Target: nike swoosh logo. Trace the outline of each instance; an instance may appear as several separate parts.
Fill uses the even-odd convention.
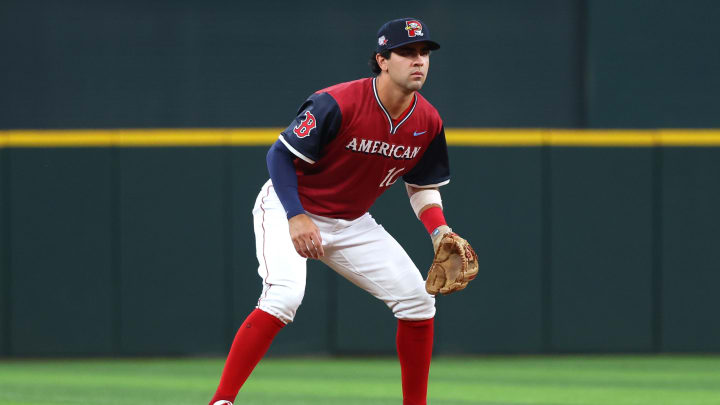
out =
[[[414,131],[413,136],[418,136],[423,134],[427,132],[427,131],[420,132]]]

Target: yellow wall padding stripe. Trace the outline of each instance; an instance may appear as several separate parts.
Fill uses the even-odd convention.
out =
[[[529,146],[604,147],[641,147],[664,146],[684,146],[689,147],[720,146],[720,129],[669,129],[647,130],[596,130],[592,129],[582,130],[548,129],[456,129],[446,129],[448,145],[457,146]]]
[[[100,130],[0,130],[0,148],[27,148],[40,147],[45,148],[68,147],[173,147],[202,146],[248,146],[269,145],[276,141],[282,128],[244,128],[242,129],[122,129]],[[447,128],[446,132],[448,145],[456,146],[536,147],[541,146],[577,147],[641,147],[664,146],[699,147],[720,147],[720,129],[670,129],[648,130],[577,130],[555,129],[501,129]]]
[[[25,148],[38,147],[169,147],[176,146],[215,146],[238,145],[250,146],[257,145],[270,145],[278,138],[281,128],[260,128],[258,129],[123,129],[101,130],[18,130],[0,131],[0,146]]]

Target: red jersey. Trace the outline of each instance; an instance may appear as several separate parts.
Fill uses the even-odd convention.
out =
[[[302,104],[294,121],[280,134],[280,140],[297,157],[295,161],[299,196],[305,210],[314,214],[333,218],[354,219],[367,212],[376,199],[401,177],[406,183],[418,187],[437,187],[448,183],[450,178],[447,148],[442,121],[436,109],[419,93],[415,93],[414,99],[407,111],[398,120],[392,120],[378,97],[374,78],[367,78],[336,85],[316,92]]]

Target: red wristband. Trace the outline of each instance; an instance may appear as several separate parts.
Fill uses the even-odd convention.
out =
[[[437,206],[426,209],[426,210],[421,213],[420,218],[421,221],[426,228],[429,234],[431,234],[438,227],[442,225],[447,225],[443,212],[441,208]]]

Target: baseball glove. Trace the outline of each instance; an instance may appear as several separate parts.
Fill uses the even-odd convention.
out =
[[[432,295],[436,295],[438,292],[445,295],[458,291],[463,290],[471,280],[475,278],[478,272],[478,259],[476,254],[468,242],[454,233],[450,232],[444,234],[437,247],[432,264],[428,272],[428,276],[426,282],[426,291]]]

